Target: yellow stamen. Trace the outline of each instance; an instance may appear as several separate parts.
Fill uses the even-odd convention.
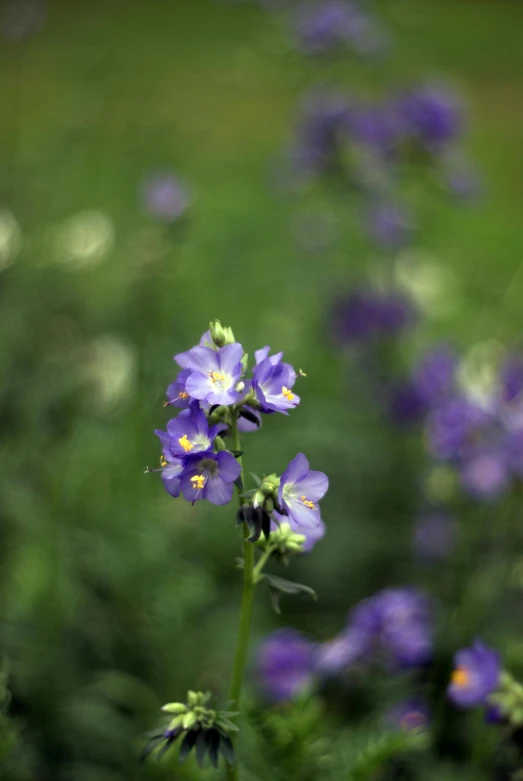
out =
[[[186,453],[191,451],[194,447],[194,446],[189,440],[186,434],[184,434],[178,441],[181,447],[183,448]]]
[[[451,676],[452,683],[459,688],[463,688],[467,686],[471,677],[465,667],[457,667],[453,672]]]
[[[194,487],[198,490],[202,490],[204,486],[205,482],[205,477],[202,475],[198,475],[191,478],[191,482],[192,482]]]
[[[184,391],[180,391],[178,394],[178,398],[183,400],[187,399],[189,395],[188,393]]]
[[[213,384],[217,382],[224,382],[225,380],[225,375],[222,373],[216,372],[212,372],[211,370],[210,375],[210,377]]]
[[[294,395],[291,390],[284,386],[282,388],[282,394],[288,401],[292,401],[294,399]]]
[[[300,497],[303,504],[310,509],[315,509],[315,505],[312,501],[308,500],[307,500],[305,495],[303,495]]]
[[[160,464],[162,468],[166,467],[167,466],[167,462],[164,456],[162,455],[160,459]]]

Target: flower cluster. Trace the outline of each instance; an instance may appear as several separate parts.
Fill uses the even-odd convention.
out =
[[[362,5],[354,0],[327,0],[323,2],[310,3],[299,7],[292,20],[292,32],[298,46],[305,54],[316,55],[336,52],[351,51],[357,55],[369,55],[378,53],[383,50],[386,40],[383,31]]]
[[[384,659],[387,664],[395,669],[424,665],[430,660],[432,652],[432,623],[429,603],[425,595],[413,589],[387,589],[360,603],[350,614],[347,625],[335,638],[320,644],[314,643],[301,634],[289,629],[279,630],[268,637],[259,649],[257,670],[260,685],[267,696],[274,699],[286,699],[297,695],[318,678],[339,674],[357,662],[364,664],[374,659]]]

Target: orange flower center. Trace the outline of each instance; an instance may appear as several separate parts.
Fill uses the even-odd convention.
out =
[[[463,688],[467,686],[470,680],[470,676],[467,670],[463,667],[457,667],[453,672],[451,678],[453,684],[459,688]]]

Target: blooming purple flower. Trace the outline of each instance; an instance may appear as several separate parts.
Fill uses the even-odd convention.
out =
[[[352,293],[335,306],[334,319],[334,324],[341,340],[351,342],[366,342],[380,338],[396,336],[408,327],[414,322],[414,312],[410,301],[405,297],[397,293],[361,289]]]
[[[173,456],[181,458],[211,450],[215,439],[219,433],[227,428],[226,424],[220,423],[210,427],[205,413],[197,407],[193,406],[188,410],[182,411],[177,418],[168,421],[167,429],[170,439],[170,448]]]
[[[431,410],[427,422],[426,435],[428,450],[438,459],[450,459],[459,456],[461,452],[473,434],[487,422],[489,418],[484,410],[461,395],[454,395],[445,399]]]
[[[262,412],[273,412],[277,411],[288,414],[288,410],[296,407],[300,401],[300,397],[291,391],[296,379],[296,374],[292,366],[281,361],[281,354],[266,358],[257,363],[253,372],[252,387],[255,393]],[[264,351],[258,351],[259,355]]]
[[[190,455],[186,458],[184,471],[181,477],[181,490],[185,499],[193,503],[198,500],[205,499],[216,505],[225,505],[232,499],[234,481],[239,477],[241,470],[240,465],[231,453],[224,451],[216,453],[208,451],[202,454]]]
[[[461,474],[462,482],[467,491],[477,498],[487,500],[497,498],[507,486],[509,478],[509,472],[506,454],[503,447],[484,447],[465,454],[461,468]]]
[[[269,699],[276,701],[288,700],[299,694],[309,686],[313,679],[315,645],[300,633],[292,629],[282,629],[274,632],[265,639],[258,651],[257,666],[257,677],[262,689]]]
[[[315,660],[315,668],[317,672],[326,675],[336,675],[348,668],[368,651],[368,639],[365,633],[356,627],[350,627],[331,640],[325,642],[320,645],[317,650]]]
[[[388,202],[378,202],[369,209],[365,219],[368,232],[370,236],[380,248],[387,250],[393,250],[406,245],[409,240],[413,227],[411,216],[405,209],[396,203]]]
[[[243,347],[237,343],[232,343],[216,350],[203,346],[198,346],[185,353],[178,354],[175,359],[182,368],[191,370],[185,385],[186,391],[192,398],[207,402],[211,404],[230,405],[239,400],[240,394],[235,387],[241,377],[243,369],[241,362],[243,355]]]
[[[350,47],[356,52],[362,54],[373,51],[381,43],[381,38],[371,19],[359,8],[357,3],[343,0],[328,0],[322,3],[311,3],[299,8],[293,22],[295,36],[298,44],[303,51],[309,54],[320,54],[345,47]]]
[[[418,732],[426,730],[429,725],[430,715],[427,704],[421,697],[411,697],[396,704],[387,711],[385,719],[386,724],[392,728],[408,732]]]
[[[281,477],[278,493],[278,501],[283,511],[288,515],[291,526],[314,528],[321,525],[321,517],[318,503],[327,491],[329,482],[327,476],[322,472],[310,470],[307,458],[302,454],[298,454],[290,463]]]
[[[462,125],[461,107],[455,95],[445,87],[433,85],[427,85],[411,90],[399,99],[398,106],[399,113],[403,120],[404,127],[408,134],[417,139],[429,148],[437,150],[455,139],[461,131]]]
[[[167,405],[185,409],[189,406],[192,400],[186,390],[186,382],[191,373],[191,369],[183,369],[178,375],[175,381],[168,386],[166,393],[168,400]]]
[[[167,491],[172,497],[177,498],[181,492],[181,478],[184,471],[184,463],[183,459],[176,457],[172,454],[170,437],[167,433],[156,429],[155,433],[159,438],[163,447],[163,454],[161,460],[161,464],[162,480]]]
[[[163,221],[172,222],[176,221],[186,213],[191,203],[191,197],[187,186],[175,176],[167,172],[160,172],[152,175],[145,180],[142,187],[142,191],[145,208],[154,217]]]
[[[460,650],[455,656],[455,666],[447,692],[449,697],[455,705],[466,708],[486,704],[487,699],[497,688],[501,673],[501,666],[499,654],[476,640],[474,645],[470,648]]]
[[[414,552],[418,557],[427,561],[437,561],[446,558],[454,548],[456,529],[454,519],[446,513],[441,511],[433,511],[421,514],[416,520],[413,543]]]

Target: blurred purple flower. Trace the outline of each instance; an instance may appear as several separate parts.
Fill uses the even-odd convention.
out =
[[[472,434],[483,427],[489,419],[488,414],[481,408],[462,396],[456,394],[445,399],[430,411],[427,422],[426,435],[428,449],[432,455],[439,459],[451,459],[459,456]]]
[[[400,127],[395,113],[388,104],[362,104],[358,106],[354,106],[347,118],[349,131],[352,139],[363,147],[367,147],[379,154],[387,156],[393,151],[399,141],[400,133]]]
[[[161,172],[151,175],[145,180],[142,186],[142,195],[145,208],[153,217],[166,222],[174,222],[183,216],[190,207],[192,199],[186,184],[174,175],[168,172]]]
[[[445,396],[454,390],[457,361],[456,357],[452,350],[443,345],[439,345],[426,352],[416,366],[413,376],[413,380],[421,397],[429,404]]]
[[[423,512],[416,520],[413,541],[414,552],[418,557],[427,561],[435,561],[444,559],[452,552],[455,542],[456,529],[454,519],[443,511]]]
[[[394,388],[391,394],[389,405],[389,412],[392,418],[396,423],[403,424],[410,424],[418,422],[423,419],[427,411],[428,406],[425,400],[415,382],[408,380]]]
[[[355,627],[351,627],[332,640],[324,642],[318,647],[315,659],[315,668],[317,672],[326,675],[336,675],[348,668],[363,655],[365,654],[368,648],[368,636],[361,630]]]
[[[365,219],[366,227],[369,235],[379,247],[385,250],[395,250],[408,244],[414,226],[411,217],[405,208],[396,203],[388,202],[378,202],[368,209]]]
[[[327,89],[316,88],[308,93],[302,102],[299,114],[296,138],[293,146],[292,155],[294,167],[305,175],[312,175],[339,168],[342,163],[344,146],[347,142],[348,124],[352,106],[343,94]]]
[[[523,477],[523,428],[519,428],[508,432],[505,442],[506,460],[507,465],[511,472],[518,477]]]
[[[508,404],[518,399],[523,393],[523,359],[519,356],[514,355],[505,361],[501,368],[500,374],[501,392],[501,398],[503,403]]]
[[[411,697],[400,702],[391,707],[387,712],[385,716],[385,722],[391,728],[408,732],[419,732],[427,729],[430,722],[430,714],[427,703],[421,698],[417,697]]]
[[[489,695],[495,691],[498,685],[501,673],[501,666],[499,654],[476,640],[472,648],[462,649],[455,656],[455,666],[447,692],[453,703],[464,708],[485,704]]]
[[[436,85],[424,85],[413,89],[401,96],[398,102],[398,110],[403,122],[404,130],[411,136],[417,139],[431,150],[438,150],[456,138],[460,134],[462,127],[462,114],[461,107],[455,95],[447,88]]]
[[[474,170],[465,168],[454,168],[447,172],[445,178],[447,186],[452,194],[460,201],[465,202],[475,201],[482,195],[483,189],[482,184],[478,175]]]
[[[503,446],[475,449],[465,455],[461,467],[461,476],[463,484],[466,490],[477,499],[488,500],[497,498],[508,485],[509,475],[507,455]]]
[[[415,319],[413,307],[406,297],[398,293],[362,289],[351,293],[343,300],[339,301],[334,310],[334,323],[338,336],[342,341],[353,342],[365,342],[385,337],[394,337],[411,325]]]
[[[356,2],[348,0],[326,0],[321,3],[317,2],[307,4],[299,8],[293,20],[293,30],[298,46],[307,54],[321,54],[338,49],[349,48],[359,54],[370,54],[380,49],[384,42],[384,38],[373,21]]]
[[[294,629],[282,629],[274,632],[265,639],[258,651],[257,664],[257,677],[261,688],[268,698],[275,701],[280,701],[290,699],[299,694],[313,681],[315,645]]]

